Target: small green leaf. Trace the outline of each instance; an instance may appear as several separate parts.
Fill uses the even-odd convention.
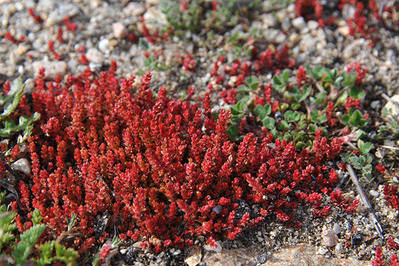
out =
[[[266,128],[270,130],[275,128],[275,119],[269,117],[265,117],[262,122],[263,122],[263,124]]]
[[[355,72],[351,72],[349,73],[343,73],[343,79],[344,77],[342,84],[342,86],[347,87],[351,87],[349,88],[353,87],[356,81],[357,75]]]
[[[361,169],[363,165],[362,165],[361,161],[363,160],[359,158],[361,157],[357,157],[356,155],[352,154],[348,156],[348,162],[355,168],[359,170]]]
[[[48,241],[43,244],[39,245],[39,249],[41,250],[39,259],[35,261],[38,266],[50,265],[49,264],[53,263],[54,258],[52,257],[53,253],[55,241]]]
[[[346,91],[344,91],[338,98],[336,101],[335,105],[334,105],[335,107],[339,105],[343,105],[345,104],[348,97],[348,92]]]
[[[55,244],[56,254],[55,258],[60,261],[64,262],[67,265],[76,265],[76,260],[79,256],[77,252],[71,248],[66,248],[62,245],[56,242]]]
[[[77,219],[76,220],[77,216],[75,213],[72,213],[70,220],[68,224],[68,231],[69,231],[75,226]]]
[[[147,42],[142,38],[140,38],[139,41],[139,46],[141,49],[148,50],[149,48],[149,46]]]
[[[299,112],[296,111],[294,112],[290,110],[289,110],[285,112],[284,117],[285,120],[290,123],[299,121],[301,116]]]
[[[352,98],[357,99],[363,99],[365,96],[365,92],[357,87],[352,87],[349,92],[349,96]]]
[[[26,262],[32,250],[32,248],[37,241],[38,239],[45,229],[45,225],[41,224],[39,225],[35,225],[26,231],[21,234],[20,240],[16,245],[12,253],[12,254],[15,259],[17,264],[22,264]]]
[[[315,133],[318,128],[315,124],[309,124],[309,129],[310,133]]]
[[[244,85],[240,85],[237,89],[238,92],[241,93],[248,93],[252,91],[251,89]]]
[[[365,154],[369,153],[369,151],[373,148],[373,144],[369,142],[364,142],[363,140],[359,139],[358,138],[357,145],[358,147],[360,152],[363,154]]]
[[[349,123],[352,126],[359,128],[366,126],[368,122],[367,120],[363,118],[363,116],[360,111],[356,109],[350,116]]]
[[[317,121],[319,124],[323,124],[323,123],[327,122],[327,118],[326,115],[322,115],[320,116],[319,116]]]
[[[290,128],[290,124],[285,120],[281,120],[279,124],[278,123],[278,128],[281,130],[286,130]]]
[[[324,102],[327,96],[326,92],[321,92],[317,93],[315,97],[316,97],[316,104],[318,105],[322,105]]]
[[[311,121],[313,122],[317,122],[318,120],[318,110],[315,109],[310,112],[311,117]]]
[[[256,90],[259,86],[260,83],[258,79],[254,76],[250,76],[245,79],[245,82],[250,89],[252,90]]]
[[[370,164],[365,165],[362,169],[362,175],[368,179],[370,179],[372,176],[372,165]]]
[[[227,132],[229,136],[230,139],[234,141],[236,140],[239,135],[239,131],[237,127],[235,126],[230,126],[227,130]]]
[[[306,85],[302,87],[300,93],[296,95],[298,96],[296,98],[298,102],[302,102],[303,101],[310,95],[311,91],[311,87],[307,85]]]
[[[41,223],[42,219],[40,212],[38,209],[35,209],[32,213],[31,211],[32,219],[31,218],[33,225],[37,225]]]
[[[20,86],[15,94],[14,96],[13,94],[13,98],[11,102],[6,102],[4,108],[3,112],[0,115],[0,121],[5,119],[6,118],[13,112],[14,112],[18,105],[22,96],[24,88],[25,88],[25,84],[21,85],[18,86]]]

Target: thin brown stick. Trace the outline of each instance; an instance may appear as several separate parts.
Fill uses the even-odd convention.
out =
[[[363,190],[355,173],[351,165],[349,164],[348,163],[347,168],[349,173],[352,181],[356,187],[359,194],[360,195],[360,199],[363,204],[366,208],[370,216],[377,231],[381,238],[383,238],[383,231],[382,227],[377,218],[371,205],[368,200],[366,195]]]

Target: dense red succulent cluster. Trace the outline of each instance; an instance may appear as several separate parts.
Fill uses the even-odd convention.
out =
[[[156,97],[150,87],[151,74],[147,74],[142,78],[141,85],[135,85],[134,78],[118,80],[115,76],[116,66],[113,62],[110,71],[101,73],[97,79],[89,70],[77,77],[69,76],[65,84],[44,81],[43,76],[38,78],[32,95],[34,110],[42,114],[40,123],[29,140],[29,151],[32,162],[32,177],[20,183],[21,193],[21,204],[25,210],[40,209],[44,221],[60,233],[65,230],[73,213],[77,215],[79,228],[85,233],[86,241],[79,243],[82,251],[94,244],[95,226],[99,218],[108,212],[122,239],[144,239],[157,251],[164,247],[190,245],[200,235],[205,236],[210,244],[222,237],[233,239],[247,226],[257,224],[269,215],[275,215],[281,221],[295,223],[295,210],[300,202],[311,203],[317,216],[328,214],[329,208],[321,205],[323,195],[331,192],[337,181],[337,174],[323,163],[334,158],[340,151],[342,143],[335,138],[330,144],[318,131],[312,147],[298,152],[293,144],[273,139],[271,135],[258,137],[251,133],[247,134],[239,144],[230,141],[226,132],[231,113],[221,110],[217,119],[213,117],[208,94],[201,104],[167,98],[165,89],[161,88]],[[257,208],[242,208],[243,203]],[[102,236],[107,236],[106,229]]]
[[[394,185],[386,185],[384,188],[384,198],[390,206],[398,210],[399,210],[399,189]]]
[[[320,3],[319,0],[297,0],[296,2],[296,6],[295,10],[297,16],[301,16],[305,18],[306,19],[311,19],[313,18],[318,19],[322,19],[323,7]]]

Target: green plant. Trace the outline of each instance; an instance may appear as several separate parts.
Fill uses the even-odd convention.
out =
[[[2,123],[2,127],[0,127],[0,137],[7,138],[18,132],[23,132],[18,138],[18,143],[22,143],[24,141],[30,136],[33,129],[33,123],[40,118],[40,114],[35,112],[31,117],[23,116],[19,116],[17,125],[13,119],[9,118],[16,110],[23,94],[25,86],[20,78],[13,81],[9,91],[6,95],[0,94],[0,104],[3,108],[3,111],[0,115],[0,122]]]
[[[187,10],[182,11],[181,7],[177,1],[167,1],[161,2],[161,10],[170,26],[176,31],[183,31],[188,30],[194,32],[200,29],[200,15],[203,10],[201,6],[202,1],[194,0],[187,5]]]
[[[228,133],[231,139],[235,139],[239,138],[239,131],[238,127],[241,120],[253,107],[253,103],[254,93],[258,88],[260,84],[259,80],[254,76],[250,76],[245,79],[245,85],[240,85],[237,89],[238,93],[237,97],[238,101],[235,105],[232,105],[230,109],[231,111],[231,116],[230,125],[228,129]]]
[[[229,130],[230,138],[239,139],[239,124],[249,114],[253,114],[262,126],[264,126],[273,137],[294,142],[297,148],[313,146],[313,136],[318,129],[322,130],[323,135],[328,136],[329,132],[347,127],[353,131],[365,127],[368,123],[361,110],[357,107],[365,97],[365,92],[356,84],[357,76],[356,72],[340,72],[334,69],[319,67],[298,70],[297,85],[293,84],[291,70],[285,70],[281,73],[273,76],[271,87],[274,93],[268,96],[275,100],[254,107],[254,99],[260,84],[256,77],[249,77],[245,80],[245,84],[237,87],[237,103],[230,108],[232,115],[231,124]],[[336,115],[337,110],[346,111],[343,115]]]
[[[36,246],[39,238],[45,230],[46,226],[41,224],[42,218],[39,211],[37,209],[31,213],[33,226],[19,235],[14,234],[17,228],[15,222],[15,218],[17,215],[14,211],[9,211],[9,208],[3,204],[0,207],[0,263],[6,263],[10,265],[23,265],[28,262],[35,262],[36,265],[48,265],[57,262],[63,262],[67,265],[76,265],[76,260],[78,257],[78,253],[70,248],[66,248],[56,241],[48,241],[40,245]],[[1,204],[6,192],[0,192],[0,204]],[[35,249],[38,251],[33,254],[39,254],[39,256],[32,255]]]
[[[174,34],[184,36],[184,31],[198,32],[204,29],[208,32],[211,30],[222,31],[226,28],[232,28],[240,22],[240,16],[246,15],[245,10],[258,10],[261,2],[259,0],[251,1],[245,6],[241,5],[238,1],[234,0],[220,1],[212,1],[212,3],[202,0],[193,0],[191,1],[184,1],[180,3],[173,1],[167,1],[161,2],[161,9],[163,14],[164,14],[169,25],[174,30]]]
[[[372,171],[373,167],[372,166],[373,156],[370,152],[374,147],[372,143],[368,142],[365,142],[359,138],[357,141],[357,146],[359,153],[360,154],[351,153],[347,153],[341,154],[341,157],[343,162],[351,164],[354,168],[360,171],[362,175],[366,180],[370,180],[372,176]]]

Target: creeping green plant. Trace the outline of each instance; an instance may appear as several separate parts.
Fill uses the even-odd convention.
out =
[[[5,138],[10,138],[14,133],[23,132],[18,138],[18,143],[21,143],[26,140],[30,136],[33,129],[33,123],[40,118],[40,114],[36,112],[30,117],[25,116],[23,115],[18,118],[18,124],[12,119],[8,117],[15,112],[22,97],[25,86],[20,78],[13,81],[11,87],[9,91],[6,95],[0,94],[0,105],[3,110],[0,116],[0,123],[2,124],[0,127],[0,137]]]
[[[9,210],[4,204],[0,206],[0,265],[24,265],[31,262],[35,263],[35,265],[49,265],[58,262],[63,262],[67,265],[76,265],[76,260],[78,257],[78,253],[74,250],[70,248],[66,248],[56,241],[49,241],[37,246],[38,239],[43,233],[46,227],[45,225],[41,223],[42,218],[39,211],[36,210],[31,213],[33,226],[19,235],[17,233],[15,222],[16,213]],[[0,205],[5,195],[5,191],[0,194]],[[36,248],[37,252],[33,252]],[[34,254],[39,254],[38,257]]]

